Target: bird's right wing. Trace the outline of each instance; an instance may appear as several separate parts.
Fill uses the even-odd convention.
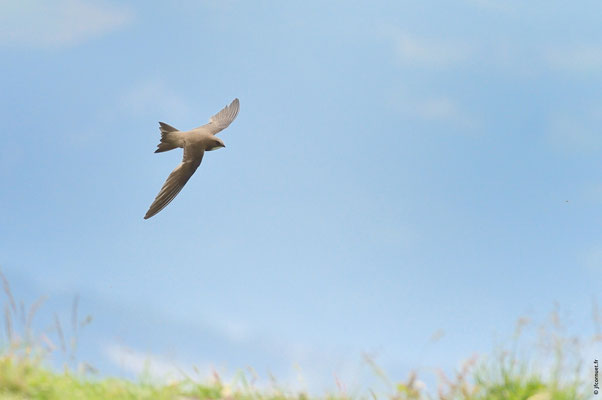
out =
[[[184,148],[184,154],[182,162],[172,171],[144,217],[145,220],[155,215],[167,206],[178,194],[194,173],[201,163],[205,151],[196,152],[194,153],[186,148]]]
[[[210,118],[210,122],[202,127],[204,128],[208,128],[211,133],[215,135],[221,131],[229,126],[234,120],[236,118],[239,111],[239,101],[236,97],[231,103],[216,114]]]

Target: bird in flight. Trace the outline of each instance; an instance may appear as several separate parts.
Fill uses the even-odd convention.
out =
[[[180,131],[166,123],[160,122],[161,140],[155,153],[168,151],[179,147],[183,148],[183,161],[171,172],[143,219],[148,219],[162,210],[174,199],[197,169],[201,163],[205,151],[212,151],[225,147],[224,142],[215,135],[229,126],[236,117],[239,111],[239,101],[236,97],[229,105],[210,118],[209,123],[197,128],[187,131]]]

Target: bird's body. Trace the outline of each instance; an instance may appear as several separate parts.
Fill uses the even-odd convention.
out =
[[[173,200],[193,174],[201,163],[205,151],[210,151],[225,147],[223,141],[215,135],[230,125],[237,115],[239,110],[239,100],[235,99],[231,104],[212,117],[209,123],[200,127],[187,131],[181,131],[160,121],[161,141],[155,153],[167,151],[177,148],[183,148],[183,160],[171,173],[145,215],[144,219],[148,219],[158,213]]]

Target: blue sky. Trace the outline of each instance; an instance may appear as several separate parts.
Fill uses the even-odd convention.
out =
[[[362,353],[372,353],[394,379],[402,379],[412,367],[449,369],[474,353],[488,353],[495,338],[510,334],[518,316],[541,318],[559,304],[574,331],[593,332],[592,303],[599,299],[599,277],[602,270],[602,99],[602,33],[599,2],[501,1],[488,0],[359,2],[185,1],[175,3],[63,0],[52,3],[29,1],[0,3],[0,114],[3,130],[0,152],[0,265],[18,296],[31,303],[40,295],[49,296],[41,320],[55,312],[67,319],[72,298],[79,293],[81,313],[93,314],[94,322],[82,333],[80,356],[108,374],[135,374],[147,358],[162,366],[198,365],[232,371],[252,365],[263,377],[270,371],[284,381],[295,380],[300,369],[309,387],[334,387],[334,374],[352,381],[360,374]],[[198,126],[237,96],[242,104],[239,117],[220,135],[228,147],[206,155],[200,168],[173,203],[150,221],[141,219],[170,171],[180,162],[181,151],[153,154],[159,139],[158,120],[184,130]],[[431,345],[430,336],[441,329],[446,334]]]

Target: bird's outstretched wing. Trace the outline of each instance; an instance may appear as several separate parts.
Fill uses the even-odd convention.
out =
[[[236,118],[239,111],[239,101],[236,97],[231,103],[216,114],[210,118],[209,123],[201,127],[204,128],[208,128],[211,133],[215,135],[221,131],[229,126],[232,122]]]
[[[162,210],[174,199],[197,169],[201,163],[205,151],[193,151],[185,147],[182,162],[172,171],[144,217],[145,220],[155,215]]]

